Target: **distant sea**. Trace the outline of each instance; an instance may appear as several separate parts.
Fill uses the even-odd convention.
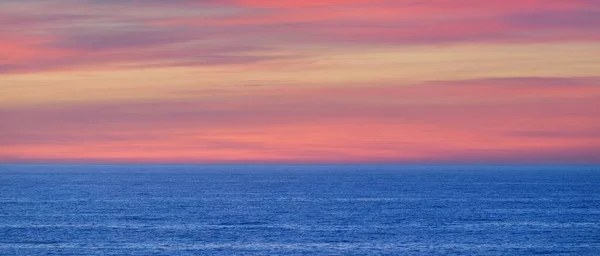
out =
[[[469,166],[321,165],[0,165],[0,255],[348,255],[600,255],[600,166]]]

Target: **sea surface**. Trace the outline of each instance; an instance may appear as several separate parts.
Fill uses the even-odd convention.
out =
[[[0,165],[0,255],[579,255],[600,255],[600,166],[422,166],[366,165]]]

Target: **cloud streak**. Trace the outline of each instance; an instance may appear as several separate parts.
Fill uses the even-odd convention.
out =
[[[272,57],[268,51],[247,53],[241,49],[290,49],[317,44],[333,48],[337,44],[354,44],[366,47],[381,45],[429,45],[471,42],[513,42],[598,41],[600,8],[592,1],[507,1],[482,5],[480,1],[328,1],[316,3],[301,1],[129,1],[37,1],[22,2],[4,1],[1,10],[2,37],[11,39],[0,46],[3,73],[22,72],[101,66],[114,66],[123,62],[132,62],[140,65],[172,65],[197,66],[217,64],[226,65],[258,61]],[[221,45],[229,45],[229,51],[220,52],[212,48]],[[138,50],[145,54],[131,54]],[[13,50],[18,47],[21,52]]]
[[[212,100],[90,104],[76,106],[36,107],[0,111],[0,117],[7,122],[0,127],[6,134],[0,138],[0,144],[7,145],[5,154],[16,148],[27,152],[50,146],[73,152],[84,143],[89,147],[110,148],[110,154],[97,156],[110,158],[119,152],[133,159],[142,160],[146,155],[144,148],[150,148],[164,155],[160,158],[165,161],[195,161],[191,155],[218,154],[220,161],[234,161],[238,159],[302,161],[337,161],[347,154],[366,161],[441,161],[447,158],[438,155],[444,151],[466,152],[455,158],[470,161],[512,159],[516,162],[542,160],[545,152],[556,152],[573,148],[593,148],[600,140],[598,114],[600,98],[600,78],[512,78],[445,82],[441,81],[405,86],[390,86],[324,89],[258,90],[249,95],[237,96],[231,95]],[[332,153],[331,157],[303,154],[313,149]],[[589,151],[581,156],[580,160],[591,162],[600,160]],[[515,95],[507,88],[518,88],[529,93],[527,97]],[[585,96],[572,100],[573,94],[563,94],[565,88]],[[530,158],[520,156],[526,150],[535,155]],[[178,157],[183,152],[188,158]],[[56,158],[69,158],[67,154]],[[273,157],[273,150],[279,152]]]

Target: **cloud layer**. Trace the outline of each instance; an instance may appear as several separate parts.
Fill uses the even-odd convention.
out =
[[[449,0],[340,0],[318,1],[232,0],[120,1],[102,0],[8,0],[0,3],[0,161],[203,162],[467,162],[600,163],[600,82],[598,72],[600,65],[600,3],[595,0],[509,0],[505,1]]]

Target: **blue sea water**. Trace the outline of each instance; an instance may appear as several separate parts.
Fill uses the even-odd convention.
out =
[[[600,255],[600,167],[589,166],[555,167],[531,166],[410,166],[375,165],[0,165],[0,255]]]

